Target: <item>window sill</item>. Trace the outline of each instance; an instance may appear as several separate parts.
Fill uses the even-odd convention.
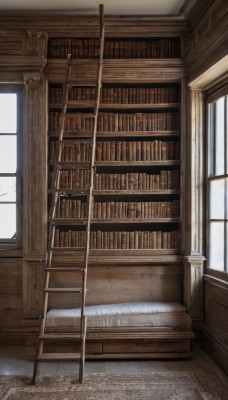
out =
[[[226,272],[215,270],[211,268],[206,268],[206,272],[205,270],[206,275],[213,278],[217,278],[228,282],[228,274]]]

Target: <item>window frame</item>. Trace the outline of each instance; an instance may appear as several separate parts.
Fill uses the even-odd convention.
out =
[[[227,260],[223,263],[226,264],[226,268],[222,271],[209,266],[210,251],[210,240],[209,242],[210,234],[210,222],[212,222],[216,219],[210,218],[210,186],[211,182],[221,179],[228,179],[228,151],[224,152],[224,156],[225,166],[224,174],[219,175],[211,174],[211,169],[215,170],[215,165],[211,166],[210,157],[211,159],[211,152],[209,146],[211,140],[209,136],[212,134],[211,130],[209,126],[209,105],[210,105],[224,96],[228,96],[228,84],[227,79],[224,83],[224,81],[212,87],[205,92],[205,134],[206,138],[205,143],[205,151],[206,155],[205,158],[206,164],[205,173],[205,199],[206,207],[205,211],[206,231],[205,239],[206,245],[206,273],[208,274],[228,281],[228,249],[225,245],[224,252],[224,256]],[[225,122],[225,128],[224,143],[227,149],[228,144],[226,136],[228,128],[228,119],[226,115]],[[224,219],[220,220],[228,224],[228,207],[224,212]],[[226,244],[228,240],[228,237],[225,237],[224,238],[224,244]],[[214,128],[216,123],[216,119],[214,117],[213,122]],[[226,98],[226,106],[228,106],[228,98]],[[228,231],[225,233],[228,235]],[[228,188],[228,182],[227,185]]]
[[[17,138],[17,167],[15,173],[0,173],[0,177],[9,176],[16,176],[16,239],[8,239],[0,238],[0,256],[11,256],[20,255],[17,250],[22,250],[22,231],[23,227],[22,210],[22,200],[23,196],[22,177],[23,166],[22,161],[23,139],[23,85],[7,84],[0,84],[0,93],[16,93],[17,97],[17,128],[16,133],[1,133],[1,135],[15,135]]]

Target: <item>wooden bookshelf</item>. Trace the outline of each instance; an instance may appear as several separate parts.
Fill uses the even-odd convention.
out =
[[[91,258],[97,254],[110,257],[136,255],[158,256],[180,255],[181,241],[180,198],[180,138],[181,134],[180,115],[180,81],[142,82],[127,82],[116,83],[115,78],[103,84],[101,95],[101,104],[98,122],[94,200],[91,234]],[[83,246],[85,209],[85,193],[75,192],[88,189],[88,173],[84,170],[73,169],[73,163],[84,167],[89,160],[89,143],[80,143],[72,145],[71,139],[76,133],[81,140],[91,138],[92,122],[82,116],[83,110],[87,112],[94,107],[96,88],[92,85],[77,82],[70,90],[69,116],[66,121],[66,135],[68,140],[63,146],[60,186],[62,193],[58,206],[57,224],[55,245],[60,248],[65,245],[76,246]],[[107,39],[105,43],[105,58],[112,69],[112,59],[115,64],[122,59],[128,63],[135,60],[147,63],[151,61],[168,62],[180,62],[180,38],[173,38]],[[89,69],[97,56],[98,43],[96,38],[50,38],[48,54],[51,67],[58,66],[70,51],[75,65],[81,61],[87,63]],[[49,180],[50,182],[56,148],[63,94],[63,87],[57,78],[56,84],[51,81],[49,88]],[[72,162],[72,171],[64,171],[64,165],[68,165]],[[69,223],[69,228],[60,227]]]

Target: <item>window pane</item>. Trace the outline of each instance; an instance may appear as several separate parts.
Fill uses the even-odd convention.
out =
[[[215,173],[216,175],[220,175],[224,174],[225,170],[224,147],[224,104],[225,98],[223,97],[216,102],[216,106],[215,110],[216,114],[216,123],[215,140],[216,156]]]
[[[213,268],[214,269],[223,271],[224,269],[224,222],[214,222],[210,223],[210,229],[209,250],[209,267]]]
[[[226,139],[226,173],[228,173],[228,96],[226,96],[226,107],[225,111],[226,115],[225,114],[226,122],[226,133],[225,131]]]
[[[214,139],[215,141],[213,125],[214,117],[214,104],[209,104],[208,107],[208,152],[208,172],[209,176],[214,176],[215,173],[214,168],[215,161],[214,146]]]
[[[16,230],[16,204],[0,204],[0,222],[1,220],[0,229],[0,238],[3,239],[7,239],[12,238],[15,236]]]
[[[12,136],[0,135],[0,173],[14,173],[16,172],[17,164],[17,152],[16,148],[17,144],[17,140],[16,136]]]
[[[225,271],[228,272],[228,224],[226,221],[225,225],[226,227],[226,240],[225,247],[226,245],[225,258],[226,256],[225,265]]]
[[[0,177],[0,202],[12,201],[15,202],[16,200],[16,177]]]
[[[16,93],[0,93],[0,133],[16,133],[17,131],[17,97]]]
[[[212,219],[224,219],[225,217],[225,183],[227,183],[227,179],[218,179],[220,180],[211,181],[210,184],[210,213],[209,218]]]

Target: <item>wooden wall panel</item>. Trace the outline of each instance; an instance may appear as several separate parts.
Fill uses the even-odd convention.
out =
[[[138,83],[165,82],[177,82],[183,77],[183,62],[180,60],[171,60],[173,59],[165,60],[144,60],[143,63],[139,60],[126,59],[124,61],[120,59],[112,60],[104,59],[103,76],[102,80],[106,83],[108,82],[117,83],[121,82],[128,83],[134,83],[137,81]],[[90,59],[85,61],[77,60],[73,60],[72,65],[72,78],[74,79],[74,83],[79,83],[83,80],[86,83],[96,83],[97,69],[97,65],[96,61]],[[49,82],[57,83],[64,81],[66,61],[61,59],[54,61],[50,59],[45,70],[46,76]]]
[[[20,330],[20,326],[22,317],[22,264],[21,259],[9,258],[0,258],[0,336],[5,332],[15,332]]]
[[[204,14],[200,20],[198,20],[197,15],[200,4],[196,4],[196,6],[192,11],[189,22],[190,28],[189,36],[186,36],[185,45],[185,56],[186,66],[188,70],[189,80],[190,81],[194,79],[205,71],[227,54],[228,31],[227,28],[227,17],[228,9],[226,0],[214,0],[211,5]]]
[[[89,267],[88,275],[86,303],[88,305],[126,302],[153,301],[165,301],[182,302],[182,281],[181,266],[145,266],[141,267],[137,266],[103,266],[101,267],[97,266]],[[53,295],[51,302],[51,306],[63,308],[68,306],[75,307],[79,306],[79,301],[74,294],[70,295],[67,295],[68,300],[59,299],[59,296]],[[69,286],[72,284],[68,273],[63,281],[57,273],[55,278],[55,283],[63,286],[65,285]]]
[[[228,282],[224,282],[220,279],[206,275],[205,278],[205,321],[206,323],[204,331],[205,335],[205,347],[215,360],[225,371],[228,375],[228,311]]]

